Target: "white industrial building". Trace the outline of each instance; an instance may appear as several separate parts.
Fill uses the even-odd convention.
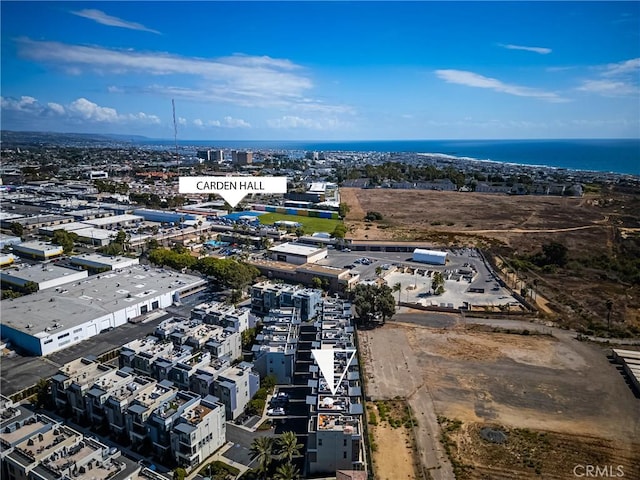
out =
[[[123,215],[118,215],[106,217],[91,219],[93,220],[85,220],[83,223],[99,228],[120,228],[125,227],[136,224],[144,220],[143,216],[127,214],[121,214]]]
[[[412,260],[416,262],[431,264],[436,265],[445,265],[447,257],[447,253],[441,251],[429,250],[416,248],[413,253]]]
[[[275,246],[269,249],[269,251],[273,260],[300,265],[307,263],[314,263],[327,257],[328,253],[328,249],[314,246],[297,243],[283,243],[283,244]]]
[[[36,284],[39,290],[43,290],[82,280],[88,277],[88,272],[85,270],[77,270],[60,266],[54,264],[30,265],[25,265],[13,268],[0,272],[0,278],[2,283],[17,287],[23,288],[30,282]]]
[[[73,283],[14,299],[3,307],[0,331],[2,338],[10,340],[13,345],[34,355],[47,355],[96,335],[108,328],[120,326],[137,317],[153,310],[169,306],[178,298],[202,290],[207,282],[202,278],[150,267],[134,266],[128,269],[98,275]]]
[[[71,264],[84,268],[97,271],[104,270],[117,270],[130,267],[139,264],[139,260],[140,259],[120,256],[110,256],[98,254],[86,254],[72,256],[70,259]]]
[[[24,242],[20,244],[12,246],[13,252],[19,255],[33,259],[46,260],[63,254],[63,247],[49,243],[37,241],[30,242]]]

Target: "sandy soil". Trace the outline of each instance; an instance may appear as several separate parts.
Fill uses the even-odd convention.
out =
[[[451,466],[442,460],[439,447],[440,427],[432,424],[436,415],[460,420],[465,424],[496,424],[511,428],[524,428],[566,436],[565,444],[569,445],[575,435],[575,451],[567,462],[581,459],[588,463],[594,443],[603,458],[612,458],[630,470],[633,462],[640,462],[640,404],[616,368],[607,359],[606,350],[596,345],[575,341],[567,331],[553,329],[554,337],[535,335],[519,335],[466,330],[463,326],[444,329],[401,325],[389,323],[382,328],[361,332],[361,343],[364,347],[368,394],[373,398],[392,398],[399,395],[407,398],[418,419],[421,431],[417,439],[424,465],[434,475]],[[471,464],[482,466],[490,460],[486,458],[465,454]],[[463,441],[464,449],[476,450],[479,438]],[[490,475],[472,478],[504,478]],[[582,445],[582,438],[592,439]]]
[[[412,455],[413,453],[410,436],[408,430],[404,428],[392,428],[388,423],[379,421],[378,425],[374,426],[369,425],[369,431],[373,433],[377,449],[373,454],[375,478],[378,480],[398,480],[403,479],[410,480],[417,479],[414,470]],[[379,419],[378,410],[374,405],[373,409]]]
[[[584,246],[588,246],[589,239],[606,237],[610,228],[605,214],[591,202],[582,198],[495,195],[468,193],[406,190],[368,189],[342,188],[340,192],[342,201],[349,204],[350,210],[346,219],[352,239],[420,240],[441,237],[468,244],[477,244],[481,237],[518,248],[526,246],[531,241],[540,242],[548,240],[549,235],[579,243]],[[367,211],[381,212],[385,220],[380,224],[367,224],[363,219]]]

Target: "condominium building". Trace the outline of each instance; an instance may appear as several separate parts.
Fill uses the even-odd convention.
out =
[[[309,383],[313,391],[307,400],[311,407],[309,423],[309,439],[307,447],[307,466],[309,474],[334,473],[338,470],[366,470],[366,463],[363,430],[364,412],[359,370],[351,320],[351,304],[336,300],[326,300],[323,304],[320,320],[316,323],[317,331],[317,347],[322,350],[334,349],[334,371],[338,381],[331,387],[317,365],[310,368],[314,378]]]
[[[191,313],[191,318],[202,322],[208,324],[218,325],[226,328],[230,328],[239,333],[241,333],[247,329],[255,325],[255,318],[248,308],[234,306],[218,302],[210,302],[206,303],[202,303],[194,307]]]
[[[255,369],[263,376],[274,375],[279,383],[293,383],[297,347],[300,328],[300,321],[296,308],[288,307],[289,308],[272,309],[269,314],[263,320],[263,330],[256,338],[258,342],[252,347]]]
[[[196,467],[211,455],[219,448],[224,445],[226,438],[225,407],[212,396],[208,396],[204,398],[199,397],[195,402],[182,410],[170,434],[170,444],[173,457],[179,465],[189,469]]]
[[[236,366],[233,366],[226,369],[218,375],[213,384],[214,394],[225,407],[226,417],[227,420],[233,420],[243,413],[247,405],[258,390],[260,386],[260,378],[257,372],[253,368],[253,363],[242,362]]]
[[[314,317],[318,314],[318,309],[322,302],[322,290],[303,288],[295,286],[283,284],[276,284],[269,282],[262,282],[251,287],[251,310],[258,315],[266,315],[273,309],[277,309],[283,307],[294,307],[299,310],[299,316],[302,321],[306,321]]]

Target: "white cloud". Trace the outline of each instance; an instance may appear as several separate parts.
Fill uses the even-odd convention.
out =
[[[635,58],[629,60],[616,63],[612,63],[605,66],[602,75],[609,77],[613,77],[631,75],[637,75],[640,71],[640,58]]]
[[[607,96],[623,96],[636,94],[640,92],[639,88],[623,81],[610,80],[606,79],[602,79],[598,80],[584,80],[582,84],[578,89],[580,91],[599,94]]]
[[[333,130],[350,127],[349,123],[341,121],[335,118],[315,118],[313,119],[290,115],[285,115],[280,118],[267,120],[267,125],[272,128],[279,129],[301,129],[324,130]]]
[[[610,97],[621,96],[634,96],[640,94],[640,57],[628,60],[596,67],[595,68],[598,72],[597,77],[583,80],[581,85],[576,89],[583,92],[592,93]]]
[[[187,119],[183,117],[178,117],[176,122],[178,125],[185,126],[187,125]]]
[[[263,56],[236,55],[210,59],[175,55],[163,52],[150,52],[66,44],[58,42],[37,41],[22,37],[18,42],[19,53],[23,57],[34,61],[59,66],[63,71],[76,70],[96,72],[102,75],[113,74],[142,73],[160,78],[178,75],[192,79],[192,83],[178,87],[159,82],[145,87],[110,87],[109,91],[138,94],[144,93],[174,98],[183,98],[200,101],[224,102],[247,107],[271,107],[290,108],[335,114],[352,112],[352,108],[344,105],[330,105],[305,95],[313,88],[313,83],[302,67],[286,59]]]
[[[101,106],[85,98],[78,98],[66,106],[53,102],[43,104],[33,97],[23,96],[19,99],[8,97],[0,97],[0,104],[2,109],[7,112],[17,112],[25,118],[31,118],[41,116],[53,116],[72,121],[78,121],[103,124],[129,124],[133,123],[142,124],[161,124],[159,116],[148,114],[143,112],[123,114],[119,113],[114,108]]]
[[[113,123],[118,121],[118,114],[115,109],[108,107],[101,107],[94,103],[84,98],[80,98],[69,104],[69,110],[84,119],[97,122]]]
[[[34,97],[26,96],[21,96],[20,99],[1,97],[0,105],[2,109],[14,110],[21,111],[28,111],[32,109],[37,106],[37,101]]]
[[[222,126],[229,128],[250,128],[251,126],[249,123],[242,119],[237,119],[230,116],[225,116],[221,125]]]
[[[196,126],[198,127],[202,127],[204,124],[204,122],[200,119],[194,119],[192,123]]]
[[[52,102],[48,102],[50,103],[47,103],[48,108],[55,113],[61,115],[65,113],[65,110],[63,106],[57,103]]]
[[[436,70],[436,75],[443,80],[449,83],[459,84],[472,87],[489,89],[499,92],[517,96],[537,98],[551,102],[564,102],[566,100],[555,93],[523,86],[508,84],[496,79],[480,75],[473,72],[458,70],[445,69],[443,70]]]
[[[544,55],[551,53],[552,49],[544,47],[539,47],[525,46],[509,44],[500,44],[498,45],[506,49],[517,50],[528,51]]]
[[[139,23],[127,21],[107,14],[100,10],[94,9],[84,9],[77,11],[71,11],[72,14],[75,15],[92,20],[100,24],[110,26],[135,30],[149,32],[157,34],[161,32],[149,28]]]

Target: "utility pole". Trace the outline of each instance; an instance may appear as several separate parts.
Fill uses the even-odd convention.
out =
[[[172,100],[173,121],[174,129],[174,141],[176,157],[176,166],[178,169],[179,163],[178,147],[177,142],[177,126],[175,110],[175,102],[173,98]]]

